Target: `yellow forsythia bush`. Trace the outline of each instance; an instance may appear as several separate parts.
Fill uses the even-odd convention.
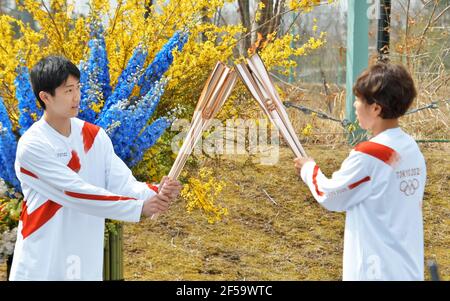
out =
[[[185,29],[191,34],[181,53],[174,53],[174,62],[166,74],[170,80],[156,113],[155,118],[165,115],[169,112],[179,111],[178,118],[190,118],[205,81],[217,61],[232,64],[243,59],[235,56],[239,40],[246,30],[241,24],[217,25],[203,22],[205,16],[210,18],[230,0],[207,0],[175,1],[157,0],[149,11],[145,0],[117,0],[117,6],[111,10],[110,0],[89,0],[90,11],[87,16],[74,14],[74,1],[60,0],[41,1],[37,0],[17,1],[18,9],[29,13],[36,22],[38,29],[8,15],[0,15],[0,96],[3,98],[13,123],[17,124],[18,114],[14,83],[17,68],[21,63],[30,68],[42,57],[51,54],[62,54],[77,64],[88,55],[89,25],[92,20],[105,20],[104,32],[112,86],[116,84],[118,78],[136,47],[140,44],[148,49],[148,64],[176,30]],[[315,37],[292,36],[289,32],[278,38],[275,32],[269,35],[260,54],[269,69],[277,68],[281,72],[295,65],[294,57],[306,55],[325,43],[325,34],[314,27]],[[203,208],[210,222],[220,219],[226,212],[226,208],[214,208],[214,201],[223,187],[223,183],[215,183],[206,170],[200,170],[198,178],[190,177],[183,195],[189,203],[186,209]],[[173,155],[170,148],[170,141],[173,137],[174,133],[166,133],[158,144],[147,152],[143,160],[134,170],[138,177],[150,181],[159,181],[162,175],[167,174],[173,161]],[[245,99],[251,99],[240,84],[238,90],[231,96],[227,105],[223,117],[237,117],[241,112],[238,106],[229,103],[245,103]],[[287,2],[287,9],[308,12],[321,1],[292,0]],[[301,41],[303,45],[294,49],[292,45]]]

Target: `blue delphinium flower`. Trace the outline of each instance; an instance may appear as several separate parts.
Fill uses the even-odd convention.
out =
[[[101,106],[100,102],[110,97],[111,91],[108,62],[105,43],[103,35],[103,30],[101,25],[97,25],[97,29],[92,39],[87,43],[90,50],[89,60],[86,62],[81,62],[80,65],[81,76],[80,80],[81,86],[81,93],[80,112],[79,117],[89,122],[94,123],[98,112],[93,109],[93,105]]]
[[[15,79],[14,82],[16,89],[16,97],[18,101],[18,105],[20,113],[19,122],[20,127],[19,131],[21,135],[36,121],[41,117],[42,113],[42,109],[38,107],[36,98],[33,92],[27,67],[22,66],[18,68],[18,74]]]
[[[171,124],[169,120],[165,117],[161,117],[154,122],[150,125],[146,127],[139,137],[134,142],[131,147],[131,152],[130,157],[126,160],[131,168],[141,161],[146,150],[150,148],[159,138]]]
[[[95,121],[97,115],[95,111],[91,108],[91,102],[97,103],[98,99],[97,95],[99,90],[97,83],[96,85],[95,77],[91,78],[90,68],[87,62],[81,61],[79,65],[80,73],[80,91],[81,95],[80,104],[80,111],[78,117],[91,123]]]
[[[152,123],[148,124],[164,92],[167,80],[161,78],[168,69],[173,61],[172,51],[176,48],[180,51],[188,39],[187,33],[177,32],[158,53],[152,63],[144,71],[144,66],[147,56],[147,50],[141,45],[136,48],[126,67],[121,73],[114,91],[111,92],[109,69],[103,30],[100,21],[96,20],[91,25],[91,39],[89,43],[90,55],[88,61],[80,61],[81,105],[80,118],[98,125],[105,129],[112,140],[116,154],[121,158],[131,167],[141,161],[146,150],[151,147],[170,125],[171,120],[163,116]],[[0,97],[0,167],[0,177],[17,190],[20,190],[20,184],[15,175],[14,167],[15,155],[17,147],[17,137],[12,130],[12,126],[2,99]],[[35,97],[31,87],[27,67],[21,67],[15,80],[16,90],[20,111],[19,124],[20,136],[29,128],[34,121],[42,115],[42,111],[37,105]],[[141,96],[130,96],[134,88],[139,83]],[[100,101],[104,101],[104,105],[99,114],[95,111],[102,107]]]
[[[104,30],[100,20],[96,17],[93,22],[90,23],[90,35],[92,40],[96,40],[95,47],[94,48],[90,47],[91,51],[90,60],[95,60],[96,65],[99,71],[98,74],[98,81],[101,87],[102,92],[104,99],[108,99],[111,95],[112,91],[110,84],[109,61],[108,60],[105,41],[104,36]]]
[[[122,72],[119,78],[116,86],[112,94],[106,101],[103,110],[105,111],[109,109],[112,105],[129,98],[142,72],[145,61],[147,56],[147,52],[145,48],[141,45],[136,47],[126,67]]]
[[[101,115],[97,124],[103,127],[110,122],[117,122],[121,124],[118,128],[111,130],[110,135],[117,155],[126,162],[131,162],[132,159],[136,165],[137,152],[137,148],[132,149],[129,145],[146,145],[150,147],[149,142],[155,141],[152,139],[161,135],[152,135],[148,132],[152,129],[160,129],[165,128],[157,125],[168,125],[168,119],[161,119],[153,125],[147,126],[148,121],[154,112],[164,91],[166,80],[158,82],[170,66],[173,61],[173,56],[172,52],[176,48],[180,51],[188,39],[188,34],[183,32],[176,32],[173,37],[169,40],[157,54],[154,60],[146,69],[144,73],[140,76],[138,68],[134,73],[130,72],[137,64],[133,62],[140,58],[144,64],[145,56],[140,56],[138,51],[135,52],[129,62],[127,67],[122,73],[111,98],[107,100],[104,110],[105,117]],[[136,83],[136,75],[139,76],[140,93],[141,98],[130,103],[120,116],[116,109],[110,112],[107,107],[111,104],[121,99],[123,100],[131,94],[132,88]],[[143,137],[144,133],[151,136],[147,139]],[[125,83],[122,88],[118,83]],[[126,78],[131,78],[131,80],[126,80]],[[123,90],[127,92],[122,94]],[[117,95],[123,95],[121,98]],[[141,149],[142,153],[146,151]]]
[[[170,66],[173,61],[172,51],[176,48],[180,51],[188,39],[188,34],[183,32],[176,32],[172,38],[168,41],[158,53],[152,63],[144,70],[143,66],[147,56],[147,52],[140,44],[135,50],[126,67],[121,74],[117,84],[112,94],[106,101],[102,111],[95,123],[100,126],[106,129],[113,143],[116,154],[127,163],[134,165],[141,159],[146,149],[152,146],[164,131],[169,124],[168,118],[161,118],[148,126],[147,125],[157,106],[163,94],[165,85],[168,84],[166,80],[159,81]],[[140,87],[140,97],[133,97],[128,101],[132,91],[138,82]],[[150,132],[155,131],[154,135]]]
[[[12,125],[2,99],[0,96],[0,162],[1,166],[0,171],[0,177],[4,179],[8,184],[13,186],[16,190],[20,190],[20,183],[16,177],[14,167],[15,157],[17,146],[17,141],[15,136],[12,130]]]
[[[162,80],[150,91],[135,104],[129,106],[127,109],[126,119],[124,121],[128,126],[120,127],[115,134],[115,143],[122,154],[121,158],[128,159],[130,150],[129,146],[139,135],[143,128],[145,128],[149,120],[153,114],[164,92],[164,88],[167,83],[167,80]]]
[[[172,63],[174,58],[172,53],[175,48],[179,51],[181,50],[188,39],[188,34],[184,32],[177,31],[169,40],[157,54],[155,58],[151,64],[147,67],[144,73],[139,80],[140,91],[140,95],[146,95],[151,89],[155,84],[163,75],[168,69]]]
[[[125,116],[128,114],[127,107],[129,103],[128,100],[124,100],[116,104],[111,107],[96,120],[96,125],[97,125],[105,129],[108,133],[110,137],[114,137],[117,130],[124,124]],[[119,123],[119,126],[112,128],[113,125]],[[126,124],[122,126],[127,126]]]

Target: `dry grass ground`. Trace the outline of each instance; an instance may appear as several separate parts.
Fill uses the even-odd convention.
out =
[[[127,224],[125,228],[125,279],[130,280],[335,280],[341,279],[344,218],[344,214],[332,213],[323,209],[315,202],[304,184],[295,177],[292,167],[292,157],[290,151],[284,148],[281,152],[280,163],[274,166],[265,166],[250,163],[244,158],[224,159],[214,168],[218,171],[217,177],[228,182],[227,188],[222,193],[221,204],[229,208],[229,214],[222,222],[212,225],[208,224],[198,211],[187,215],[182,201],[175,202],[169,213],[159,217],[156,221],[147,220],[139,224]],[[432,148],[428,145],[422,145],[428,168],[428,183],[426,188],[424,205],[425,243],[425,258],[437,260],[442,278],[450,281],[450,213],[449,192],[450,169],[449,148],[444,145]],[[329,175],[337,168],[348,153],[348,146],[341,145],[334,148],[317,146],[308,147],[308,151],[320,164],[324,172]],[[5,264],[0,266],[0,279],[5,279]],[[276,204],[268,198],[264,190],[272,197]],[[430,279],[427,270],[425,278]]]
[[[6,280],[6,264],[0,264],[0,281],[2,281]]]
[[[250,160],[246,157],[234,157],[208,163],[216,172],[215,176],[228,183],[222,194],[220,203],[230,211],[223,221],[213,225],[209,224],[200,212],[186,213],[184,201],[178,200],[169,212],[155,220],[147,220],[139,224],[126,224],[125,229],[125,279],[131,280],[341,280],[344,219],[344,214],[328,212],[316,203],[307,188],[294,174],[291,151],[282,147],[279,163],[273,166],[264,166]],[[449,186],[450,172],[449,144],[422,144],[421,148],[427,160],[428,178],[423,209],[425,230],[425,258],[437,260],[442,278],[450,281],[450,190]],[[313,124],[313,133],[308,138],[303,137],[307,151],[320,165],[325,174],[329,175],[338,168],[350,149],[343,141],[344,130],[339,123],[322,120],[314,116],[304,114],[294,109],[287,111],[299,136],[306,124]],[[402,125],[417,139],[448,139],[449,107],[445,105],[442,109],[425,111],[402,119]],[[301,104],[330,113],[339,119],[343,118],[345,94],[337,93],[326,99],[311,87],[311,93],[286,94],[292,99]],[[5,279],[5,265],[0,264],[0,279]],[[430,279],[427,269],[425,278]]]
[[[127,224],[125,231],[125,278],[130,280],[341,280],[344,219],[344,214],[328,212],[315,202],[304,184],[293,173],[291,152],[283,148],[279,164],[274,166],[254,165],[239,159],[223,159],[217,167],[217,177],[230,183],[223,193],[221,203],[229,209],[229,215],[220,223],[210,226],[199,213],[187,214],[181,201],[175,204],[169,213],[154,221],[148,220],[140,224]],[[436,148],[422,145],[428,164],[428,184],[426,189],[424,205],[425,243],[425,259],[436,259],[439,264],[441,276],[446,280],[450,280],[450,212],[449,193],[450,165],[447,148],[443,146]],[[308,148],[310,153],[320,164],[325,173],[329,175],[337,168],[348,153],[348,147],[342,145],[333,149],[318,146]],[[272,197],[276,204],[268,198],[264,190]]]

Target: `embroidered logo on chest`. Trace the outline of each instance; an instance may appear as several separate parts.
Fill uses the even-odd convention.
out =
[[[57,158],[61,158],[68,157],[69,155],[69,153],[67,152],[58,152],[57,154]]]

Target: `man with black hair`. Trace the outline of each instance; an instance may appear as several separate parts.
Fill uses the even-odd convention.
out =
[[[39,61],[33,68],[30,75],[34,92],[40,104],[45,111],[42,118],[31,126],[19,140],[15,165],[16,174],[21,183],[24,199],[10,276],[10,280],[102,280],[104,229],[105,218],[133,222],[138,222],[142,216],[149,217],[166,211],[171,201],[179,195],[181,184],[177,181],[164,177],[159,188],[136,180],[126,165],[115,153],[110,139],[104,130],[94,125],[76,118],[79,111],[80,97],[80,70],[71,62],[62,56],[49,56]]]
[[[343,280],[424,280],[424,254],[422,204],[426,179],[426,167],[424,158],[415,140],[399,127],[399,118],[406,112],[417,95],[413,80],[408,72],[403,66],[380,61],[362,73],[354,86],[354,92],[357,97],[354,105],[360,126],[372,133],[373,137],[368,141],[358,144],[343,163],[339,171],[335,172],[330,180],[325,176],[312,158],[295,158],[295,167],[317,201],[328,210],[342,212],[346,212],[343,267]]]

